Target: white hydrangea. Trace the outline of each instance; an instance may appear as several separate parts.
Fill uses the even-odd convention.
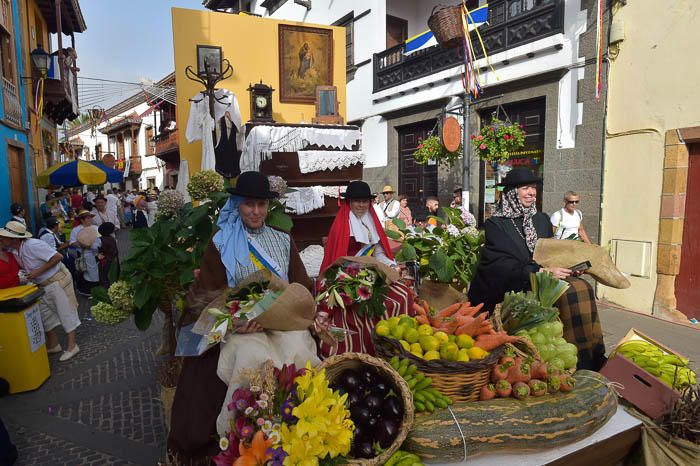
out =
[[[459,228],[452,224],[451,224],[447,226],[446,230],[449,235],[453,237],[457,237],[461,235]]]

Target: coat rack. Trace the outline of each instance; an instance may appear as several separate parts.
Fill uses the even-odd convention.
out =
[[[215,72],[209,64],[205,57],[204,62],[205,72],[201,75],[197,74],[190,64],[185,69],[185,74],[187,78],[203,85],[205,89],[202,93],[208,99],[209,109],[211,117],[215,119],[215,101],[222,102],[222,100],[218,99],[215,94],[216,89],[216,85],[220,82],[230,78],[233,74],[233,67],[227,59],[222,59],[222,72]],[[201,100],[188,99],[194,102],[201,102]]]

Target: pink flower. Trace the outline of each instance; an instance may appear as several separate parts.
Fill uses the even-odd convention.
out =
[[[248,389],[242,388],[238,388],[232,396],[232,401],[226,406],[230,411],[237,410],[242,412],[248,407],[252,406],[254,402],[254,398],[252,393]]]
[[[524,127],[521,123],[519,126],[520,129],[524,129]]]
[[[487,146],[484,144],[482,144],[478,147],[482,150],[486,149]]]
[[[493,127],[492,127],[489,129],[493,132],[495,132],[495,128]]]
[[[362,285],[358,287],[358,296],[361,301],[366,301],[370,299],[372,295],[372,292],[370,288],[366,286]]]
[[[356,277],[358,274],[360,270],[359,266],[349,266],[345,269],[347,273],[347,274],[351,276],[352,277]]]
[[[353,303],[352,297],[351,297],[347,294],[343,292],[340,292],[339,294],[344,304],[345,305],[347,306]]]
[[[476,135],[472,134],[471,136],[471,140],[474,140],[476,137]]]
[[[258,426],[262,426],[264,423],[265,422],[263,418],[258,418],[256,422]]]
[[[484,139],[485,138],[481,135],[480,134],[477,138],[477,140],[478,140],[480,141]]]

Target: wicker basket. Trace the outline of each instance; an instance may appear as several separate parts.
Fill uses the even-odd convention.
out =
[[[461,5],[455,5],[451,6],[435,6],[428,20],[428,26],[433,33],[438,43],[444,48],[451,48],[457,46],[461,41],[464,35],[461,14]]]
[[[525,357],[530,357],[538,361],[542,360],[537,348],[529,338],[520,338],[517,343],[506,345],[515,349],[516,354]],[[504,329],[501,317],[501,308],[502,304],[498,303],[495,307],[491,319],[494,329],[500,331]]]
[[[389,364],[382,360],[362,353],[343,353],[343,354],[327,358],[317,369],[326,369],[326,378],[332,383],[336,377],[346,369],[355,369],[362,366],[370,366],[377,370],[392,386],[395,392],[399,394],[403,404],[404,416],[396,438],[390,447],[386,449],[379,455],[370,459],[350,459],[347,464],[372,466],[384,464],[401,446],[413,425],[414,412],[412,392],[404,380]]]
[[[386,359],[396,356],[408,359],[417,366],[417,369],[432,379],[432,385],[440,392],[449,397],[455,402],[463,402],[478,401],[481,388],[488,383],[492,369],[497,363],[505,350],[505,345],[495,349],[484,359],[465,362],[457,362],[438,359],[427,361],[406,351],[397,340],[376,335],[373,331],[373,337],[378,355]]]

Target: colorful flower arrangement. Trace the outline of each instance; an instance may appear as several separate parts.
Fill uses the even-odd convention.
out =
[[[437,135],[431,135],[419,142],[417,149],[412,155],[418,164],[427,164],[431,161],[435,161],[448,167],[454,165],[455,162],[461,158],[463,150],[461,143],[457,150],[453,152],[447,151],[443,145],[440,139]]]
[[[215,170],[202,170],[192,175],[186,189],[194,201],[200,201],[208,198],[211,193],[224,191],[224,186],[223,179]]]
[[[228,332],[234,332],[235,326],[233,321],[239,321],[246,322],[254,319],[266,310],[264,305],[255,311],[253,309],[264,301],[272,303],[280,293],[267,289],[267,282],[253,282],[227,297],[224,310],[216,308],[210,308],[206,311],[216,318],[215,322],[211,329],[207,334],[209,344],[213,344],[221,342],[225,342],[225,338]]]
[[[482,127],[479,133],[471,136],[472,145],[475,155],[484,160],[490,162],[504,162],[510,158],[510,153],[520,150],[524,145],[525,132],[522,125],[514,124],[506,124],[501,120],[494,118],[489,126]]]
[[[337,463],[349,453],[355,428],[346,405],[347,394],[342,395],[330,388],[324,369],[316,372],[308,363],[305,369],[298,370],[295,365],[285,365],[280,369],[274,368],[271,361],[267,361],[260,370],[244,372],[243,377],[250,386],[236,389],[227,408],[233,413],[230,433],[220,439],[219,445],[222,452],[213,459],[217,466],[280,465],[328,465]]]
[[[432,217],[438,222],[437,226],[416,227],[410,230],[399,218],[392,221],[397,225],[399,232],[387,231],[387,235],[393,238],[403,238],[402,246],[395,259],[401,262],[415,261],[418,265],[421,277],[432,281],[454,285],[459,290],[466,289],[473,276],[479,259],[484,238],[484,234],[478,231],[475,226],[476,222],[472,214],[467,210],[456,208],[442,208],[447,218],[447,222],[440,217]]]
[[[321,310],[331,312],[338,308],[345,311],[347,306],[354,304],[360,304],[356,312],[360,315],[367,315],[371,317],[381,317],[386,310],[383,303],[388,289],[385,277],[378,271],[357,263],[349,262],[342,265],[336,265],[328,268],[319,284],[319,293],[316,300],[321,306]]]

